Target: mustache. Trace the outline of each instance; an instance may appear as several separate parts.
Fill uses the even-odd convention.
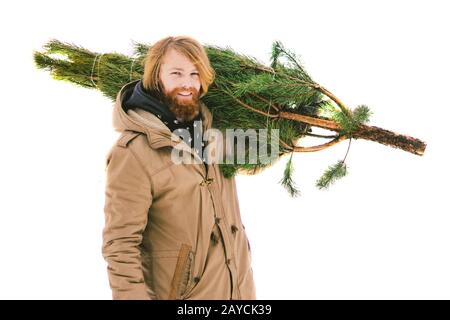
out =
[[[176,96],[178,94],[182,92],[188,92],[192,94],[192,96],[198,96],[199,92],[196,88],[192,87],[188,88],[176,88],[172,90],[169,94],[172,96]]]

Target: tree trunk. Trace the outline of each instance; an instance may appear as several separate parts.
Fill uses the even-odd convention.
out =
[[[408,152],[418,155],[423,155],[426,147],[426,143],[418,139],[409,136],[403,135],[398,134],[391,131],[374,126],[361,125],[360,128],[352,135],[355,139],[359,138],[376,142],[392,147],[401,149]]]
[[[426,143],[416,138],[395,133],[391,131],[374,126],[360,125],[358,129],[354,132],[352,137],[356,139],[364,139],[380,143],[391,147],[398,148],[417,155],[423,155],[426,147]],[[334,121],[317,117],[318,118],[289,112],[279,112],[279,118],[288,119],[305,123],[318,127],[338,132],[341,130],[340,126]],[[301,151],[301,147],[297,150]]]

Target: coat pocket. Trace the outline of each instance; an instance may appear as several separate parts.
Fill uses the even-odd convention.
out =
[[[192,247],[186,244],[182,244],[177,260],[174,273],[172,279],[168,298],[169,300],[180,299],[184,296],[187,290],[190,286],[191,281],[192,261],[193,263]]]

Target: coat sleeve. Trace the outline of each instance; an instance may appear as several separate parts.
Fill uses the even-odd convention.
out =
[[[110,286],[112,290],[113,299],[131,299],[135,300],[148,299],[156,299],[156,295],[145,285],[141,260],[140,245],[142,241],[142,235],[148,221],[148,211],[152,202],[150,178],[130,148],[114,145],[107,157],[106,170],[105,203],[104,207],[105,221],[103,232],[102,254],[107,263],[107,268]]]

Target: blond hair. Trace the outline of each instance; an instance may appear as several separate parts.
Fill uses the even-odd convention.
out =
[[[162,61],[166,53],[172,48],[185,55],[194,64],[198,71],[201,85],[199,93],[200,98],[204,96],[207,92],[209,87],[215,79],[215,72],[211,65],[208,57],[204,48],[199,42],[192,38],[187,36],[181,36],[173,37],[169,36],[160,40],[151,46],[148,51],[144,63],[143,85],[145,89],[161,93],[162,91],[159,77]]]

